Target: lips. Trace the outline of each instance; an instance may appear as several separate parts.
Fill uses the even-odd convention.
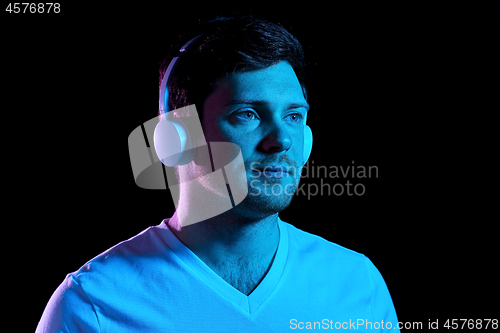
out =
[[[289,172],[287,168],[283,166],[268,166],[264,167],[260,167],[251,170],[254,172],[258,173],[258,176],[262,175],[267,178],[282,178],[288,176]]]
[[[288,173],[288,168],[283,166],[267,166],[265,167],[261,167],[252,169],[252,171],[265,172],[284,172]]]
[[[280,166],[268,166],[263,168],[260,170],[267,172],[288,172],[287,169],[287,168]]]

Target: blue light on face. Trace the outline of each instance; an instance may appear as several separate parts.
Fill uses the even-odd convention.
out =
[[[300,178],[300,172],[304,162],[304,129],[309,107],[300,84],[292,67],[287,62],[283,61],[270,67],[253,71],[237,72],[216,81],[212,92],[205,101],[203,124],[207,141],[228,141],[236,144],[241,148],[249,184],[249,190],[265,196],[266,187],[273,186],[275,194],[263,199],[270,201],[275,200],[285,202],[284,198],[295,188]],[[286,187],[287,191],[280,189]]]

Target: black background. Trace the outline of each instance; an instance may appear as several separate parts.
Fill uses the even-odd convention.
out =
[[[178,35],[201,21],[237,12],[248,13],[283,25],[299,39],[305,50],[310,72],[308,85],[311,110],[307,120],[314,133],[314,144],[310,161],[323,166],[377,165],[379,178],[350,181],[364,183],[367,192],[362,196],[297,196],[280,216],[285,221],[369,257],[379,269],[388,285],[400,321],[422,321],[461,318],[498,318],[498,230],[498,187],[497,183],[498,125],[492,118],[498,111],[498,4],[490,1],[478,3],[365,2],[283,5],[275,7],[244,4],[241,8],[190,3],[150,6],[137,3],[111,5],[89,4],[61,4],[61,14],[9,14],[2,9],[2,135],[4,139],[2,166],[4,177],[4,241],[5,289],[14,291],[12,302],[28,328],[34,331],[49,297],[66,276],[99,253],[172,215],[174,210],[169,191],[142,190],[134,184],[126,140],[133,129],[156,115],[158,104],[158,67]],[[319,180],[303,179],[307,185]]]

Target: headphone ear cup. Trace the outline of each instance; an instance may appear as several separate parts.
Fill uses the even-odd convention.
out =
[[[164,120],[159,122],[155,128],[154,137],[154,144],[157,155],[161,162],[167,166],[171,167],[179,165],[184,165],[191,162],[194,158],[195,152],[192,148],[191,138],[184,123],[178,119],[173,120]]]
[[[304,142],[303,161],[303,165],[305,165],[310,155],[311,154],[313,141],[312,132],[311,128],[307,125],[305,125],[304,128]]]

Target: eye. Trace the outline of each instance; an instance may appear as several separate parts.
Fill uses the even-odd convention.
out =
[[[246,110],[236,113],[236,117],[237,117],[241,120],[247,121],[254,120],[258,119],[257,114],[253,111],[249,110]]]
[[[291,122],[297,123],[302,121],[303,119],[303,118],[302,114],[298,113],[293,113],[288,115],[284,118],[288,118]]]

